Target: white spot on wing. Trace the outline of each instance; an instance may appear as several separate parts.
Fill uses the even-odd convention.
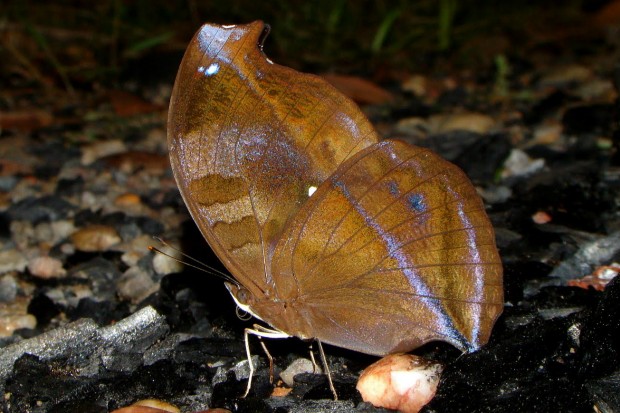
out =
[[[315,186],[310,186],[308,189],[308,197],[311,197],[317,189],[317,187]]]
[[[210,76],[214,75],[219,72],[220,67],[219,64],[215,63],[212,63],[205,71],[205,75]]]
[[[207,67],[203,66],[199,66],[197,69],[198,72],[205,75],[206,76],[210,76],[214,75],[219,72],[220,67],[218,63],[213,63]]]

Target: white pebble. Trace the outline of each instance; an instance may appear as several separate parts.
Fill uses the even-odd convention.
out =
[[[374,406],[397,410],[404,413],[416,413],[434,397],[443,367],[439,364],[413,355],[405,354],[393,354],[385,357],[365,369],[358,380],[357,389],[361,394],[364,401],[372,403]]]

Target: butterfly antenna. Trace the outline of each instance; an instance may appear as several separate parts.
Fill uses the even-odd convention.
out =
[[[168,248],[180,254],[192,262],[184,261],[153,246],[148,246],[148,249],[154,252],[161,254],[174,260],[182,264],[206,273],[223,279],[238,286],[237,281],[227,274],[210,266],[199,260],[185,253],[179,249],[171,245],[158,236],[153,236],[153,238]]]

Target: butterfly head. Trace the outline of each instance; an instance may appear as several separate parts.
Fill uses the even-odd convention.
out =
[[[225,285],[239,309],[253,316],[262,321],[264,321],[261,317],[256,314],[252,309],[252,305],[255,303],[255,299],[251,292],[243,286],[235,284],[229,282],[225,282]]]

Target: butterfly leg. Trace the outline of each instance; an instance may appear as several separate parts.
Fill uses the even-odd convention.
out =
[[[251,388],[251,384],[254,371],[254,367],[251,358],[251,353],[249,345],[249,335],[253,335],[262,338],[273,338],[277,339],[290,337],[290,335],[278,330],[269,328],[256,324],[251,328],[246,328],[244,331],[244,339],[247,358],[250,370],[247,387],[245,393],[241,396],[244,398],[248,395]],[[261,343],[270,361],[270,374],[273,374],[272,366],[273,364],[273,359],[262,342]]]
[[[264,342],[261,337],[260,341],[261,347],[262,345],[263,350],[269,361],[270,382],[270,384],[273,384],[274,378],[274,367],[273,358],[267,348]]]
[[[322,345],[320,340],[317,339],[318,347],[325,373],[327,377],[330,389],[331,390],[334,397],[334,400],[338,400],[338,396],[334,386],[333,383],[330,370],[325,355]]]
[[[318,365],[315,358],[312,344],[310,344],[309,349],[309,353],[310,359],[312,363],[313,367],[313,373],[315,374],[320,373],[318,374],[322,373],[319,366]]]

